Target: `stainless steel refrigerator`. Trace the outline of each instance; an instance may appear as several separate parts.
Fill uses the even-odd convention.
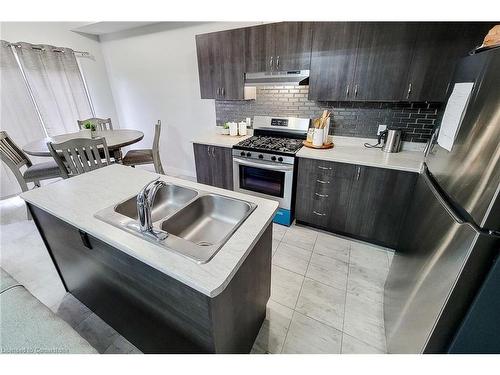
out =
[[[452,84],[463,82],[475,82],[451,151],[444,149],[434,140],[425,159],[424,169],[419,176],[405,221],[404,228],[385,284],[384,307],[385,325],[388,353],[441,353],[447,351],[494,262],[500,247],[500,47],[466,57],[458,64]]]

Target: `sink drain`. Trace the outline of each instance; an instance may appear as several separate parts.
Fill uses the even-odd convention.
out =
[[[202,246],[212,246],[213,244],[209,242],[205,241],[201,241],[197,243],[197,245]]]

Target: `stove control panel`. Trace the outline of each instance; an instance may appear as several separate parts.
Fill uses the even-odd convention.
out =
[[[271,126],[286,127],[288,127],[288,119],[284,118],[271,118]]]

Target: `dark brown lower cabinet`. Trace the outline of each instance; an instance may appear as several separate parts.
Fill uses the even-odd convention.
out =
[[[230,148],[194,143],[193,146],[197,178],[197,182],[213,186],[230,190],[233,190],[232,148]]]
[[[363,239],[372,239],[377,243],[391,247],[395,247],[401,230],[401,226],[410,201],[417,178],[416,173],[380,168],[359,166],[352,188],[349,211],[346,223],[346,232],[354,234]]]
[[[396,247],[403,220],[417,179],[416,173],[318,160],[312,159],[299,158],[298,171],[296,210],[296,218],[299,223],[311,225],[329,231],[345,235],[390,247]]]
[[[299,158],[296,198],[296,220],[325,229],[338,232],[344,232],[349,208],[349,201],[351,194],[351,187],[355,169],[355,166],[347,164],[324,162],[319,160]]]
[[[32,205],[28,205],[34,220],[66,289],[144,353],[249,353],[266,314],[266,304],[270,296],[272,226],[268,227],[224,290],[216,296],[211,298],[126,254],[118,249],[92,236]]]

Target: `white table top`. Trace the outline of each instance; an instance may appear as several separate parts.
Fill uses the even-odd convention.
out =
[[[104,168],[99,169],[22,193],[23,199],[57,217],[179,281],[210,297],[214,297],[223,291],[262,234],[271,222],[278,205],[275,201],[260,198],[154,173],[141,169],[114,164]],[[104,222],[94,217],[96,212],[125,200],[138,193],[141,188],[159,175],[164,181],[240,199],[255,203],[257,207],[208,263],[199,264],[173,251],[169,251],[139,237]]]
[[[50,157],[51,155],[47,147],[47,143],[50,142],[58,143],[77,138],[91,138],[90,130],[82,130],[82,131],[43,138],[29,143],[22,147],[23,151],[30,155]],[[112,150],[127,146],[140,141],[144,136],[143,132],[137,130],[127,129],[117,129],[113,130],[108,130],[96,131],[96,137],[105,137],[108,148]]]

